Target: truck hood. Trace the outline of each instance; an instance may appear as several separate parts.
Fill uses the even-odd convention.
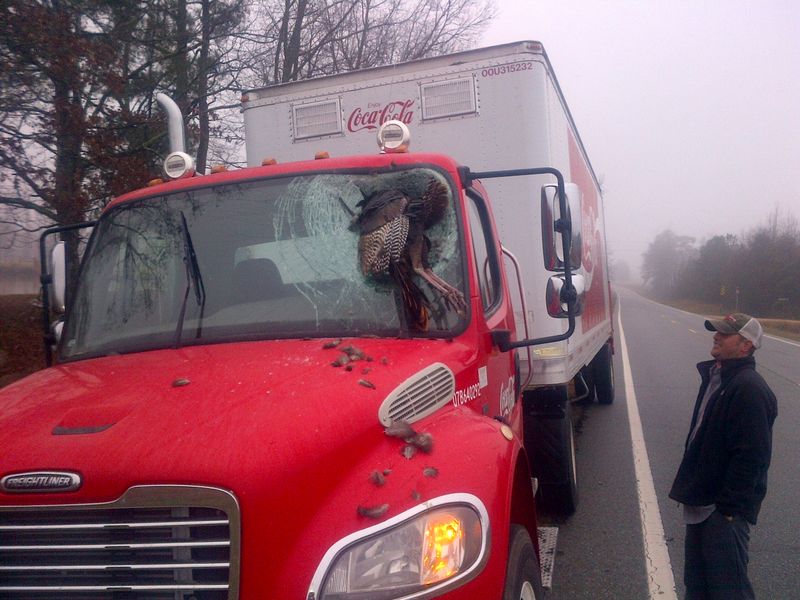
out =
[[[241,498],[266,487],[274,490],[287,481],[331,477],[351,461],[387,441],[377,411],[386,396],[401,383],[435,361],[446,364],[458,378],[457,365],[467,363],[475,351],[457,342],[441,340],[396,340],[374,339],[345,340],[333,349],[321,339],[309,340],[284,340],[192,347],[94,359],[51,367],[0,390],[0,477],[11,472],[54,470],[79,472],[85,484],[72,501],[97,502],[116,498],[132,485],[164,483],[213,485],[228,488]],[[65,494],[0,494],[2,504],[64,500]],[[357,347],[356,360],[345,366],[335,366],[347,346]]]

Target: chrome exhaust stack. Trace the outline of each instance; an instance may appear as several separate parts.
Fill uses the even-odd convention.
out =
[[[180,109],[170,97],[162,93],[158,93],[155,98],[167,114],[170,145],[170,154],[164,159],[164,173],[171,179],[179,179],[193,176],[195,172],[195,162],[185,151],[183,121]]]

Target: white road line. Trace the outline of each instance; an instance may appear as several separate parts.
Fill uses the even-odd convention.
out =
[[[704,318],[702,315],[686,311],[662,304],[643,296],[632,290],[628,290],[632,293],[636,294],[640,299],[663,308],[667,308],[684,314],[691,317]],[[800,347],[800,343],[795,342],[788,339],[768,334],[764,334],[764,337],[767,338],[790,345]],[[666,315],[660,315],[664,318],[667,318]]]
[[[800,344],[789,340],[771,335],[769,335],[765,334],[764,337],[790,345],[800,347]]]
[[[664,534],[663,526],[644,439],[642,427],[636,399],[626,343],[621,321],[621,305],[617,317],[624,380],[636,478],[648,581],[649,599],[654,600],[677,600],[677,596],[673,572]]]

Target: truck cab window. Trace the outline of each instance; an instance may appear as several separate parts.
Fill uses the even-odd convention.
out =
[[[480,294],[484,311],[489,312],[499,298],[497,264],[494,256],[489,250],[492,246],[489,227],[485,210],[471,191],[468,195],[468,213],[473,251],[473,255],[476,267]]]
[[[452,192],[444,176],[430,168],[414,168],[383,173],[312,174],[217,186],[157,196],[111,210],[99,223],[76,295],[61,351],[63,358],[168,347],[179,337],[182,344],[248,339],[339,336],[362,334],[445,336],[462,329],[465,315],[443,297],[441,282],[455,290],[450,297],[464,295],[463,263]],[[423,221],[411,210],[405,229],[412,230],[417,219],[417,241],[424,235],[425,261],[439,289],[408,265],[404,267],[413,286],[401,286],[388,264],[365,269],[367,250],[374,249],[378,264],[385,249],[373,245],[379,242],[395,243],[392,231],[382,241],[380,227],[358,223],[368,201],[386,192],[410,205],[435,189],[440,210],[435,221]],[[204,285],[203,303],[200,307],[192,291],[185,302],[187,286],[183,215]],[[409,307],[408,289],[420,304]],[[402,261],[406,247],[392,249]],[[425,312],[418,319],[414,310]]]

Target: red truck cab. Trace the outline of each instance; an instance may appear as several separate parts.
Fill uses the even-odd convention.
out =
[[[318,600],[413,598],[540,598],[534,492],[525,451],[517,360],[508,343],[514,323],[499,242],[484,189],[451,159],[443,155],[402,153],[270,165],[177,180],[127,194],[108,206],[94,228],[60,336],[55,365],[0,390],[0,595],[7,598],[193,598],[197,600],[279,598]],[[402,291],[391,277],[367,276],[359,266],[359,233],[354,223],[366,199],[387,188],[418,199],[432,183],[446,188],[447,206],[439,221],[425,228],[427,266],[466,298],[461,308],[417,278],[428,318],[424,328],[410,324]]]

